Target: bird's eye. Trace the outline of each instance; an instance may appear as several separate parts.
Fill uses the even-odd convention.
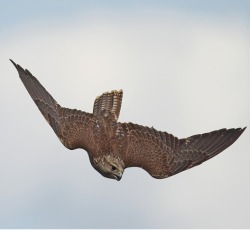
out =
[[[114,171],[117,169],[114,165],[111,165],[111,170]]]

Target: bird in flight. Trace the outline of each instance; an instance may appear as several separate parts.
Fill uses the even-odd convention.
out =
[[[101,174],[105,177],[117,180],[121,179],[125,169],[131,167],[139,167],[145,170],[153,177],[159,179],[163,179],[171,176],[198,165],[206,161],[220,153],[234,143],[244,131],[246,127],[244,128],[221,129],[207,133],[194,135],[186,138],[180,139],[166,132],[159,131],[155,129],[131,123],[122,123],[118,122],[123,95],[123,91],[113,91],[104,93],[96,98],[94,104],[93,113],[89,113],[78,110],[61,107],[32,74],[28,70],[24,70],[21,66],[10,60],[17,69],[20,78],[34,102],[59,139],[65,147],[71,150],[81,148],[87,151],[92,166]]]

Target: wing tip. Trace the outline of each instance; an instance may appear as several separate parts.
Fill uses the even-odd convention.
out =
[[[231,137],[231,144],[229,146],[232,144],[240,137],[247,127],[243,127],[245,128],[238,128],[232,129],[230,130],[229,128],[229,132],[230,131],[232,132],[228,135]]]
[[[21,66],[17,64],[11,59],[9,59],[15,67],[19,73],[21,71],[25,72],[25,71]]]
[[[11,62],[15,67],[16,68],[17,68],[17,64],[11,59],[9,59]]]
[[[232,136],[235,142],[239,137],[240,137],[247,127],[243,127],[245,128],[236,128],[228,129],[227,132],[230,132],[230,136]]]
[[[241,134],[244,132],[247,127],[246,125],[244,128],[240,128],[234,129],[237,131]]]
[[[246,130],[247,126],[243,127],[245,128],[240,128],[240,135]]]

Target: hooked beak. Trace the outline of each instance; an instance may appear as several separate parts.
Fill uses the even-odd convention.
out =
[[[120,172],[118,173],[114,173],[113,175],[115,180],[116,179],[118,181],[120,181],[122,177],[123,174]]]

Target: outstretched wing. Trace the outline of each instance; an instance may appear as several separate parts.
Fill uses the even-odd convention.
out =
[[[58,137],[65,146],[70,149],[82,148],[86,150],[91,152],[91,146],[93,146],[93,140],[91,137],[92,131],[93,115],[88,113],[83,112],[75,109],[74,110],[61,107],[55,100],[46,90],[40,83],[28,70],[24,70],[22,67],[11,60],[18,72],[19,76],[31,97],[43,115],[46,120],[50,125]]]
[[[183,139],[179,139],[168,133],[155,130],[155,129],[129,123],[121,124],[127,135],[128,149],[126,157],[126,167],[140,167],[144,169],[152,176],[159,179],[171,176],[200,164],[209,159],[215,156],[235,142],[245,129],[238,128],[236,129],[223,129],[203,134],[196,135]]]

